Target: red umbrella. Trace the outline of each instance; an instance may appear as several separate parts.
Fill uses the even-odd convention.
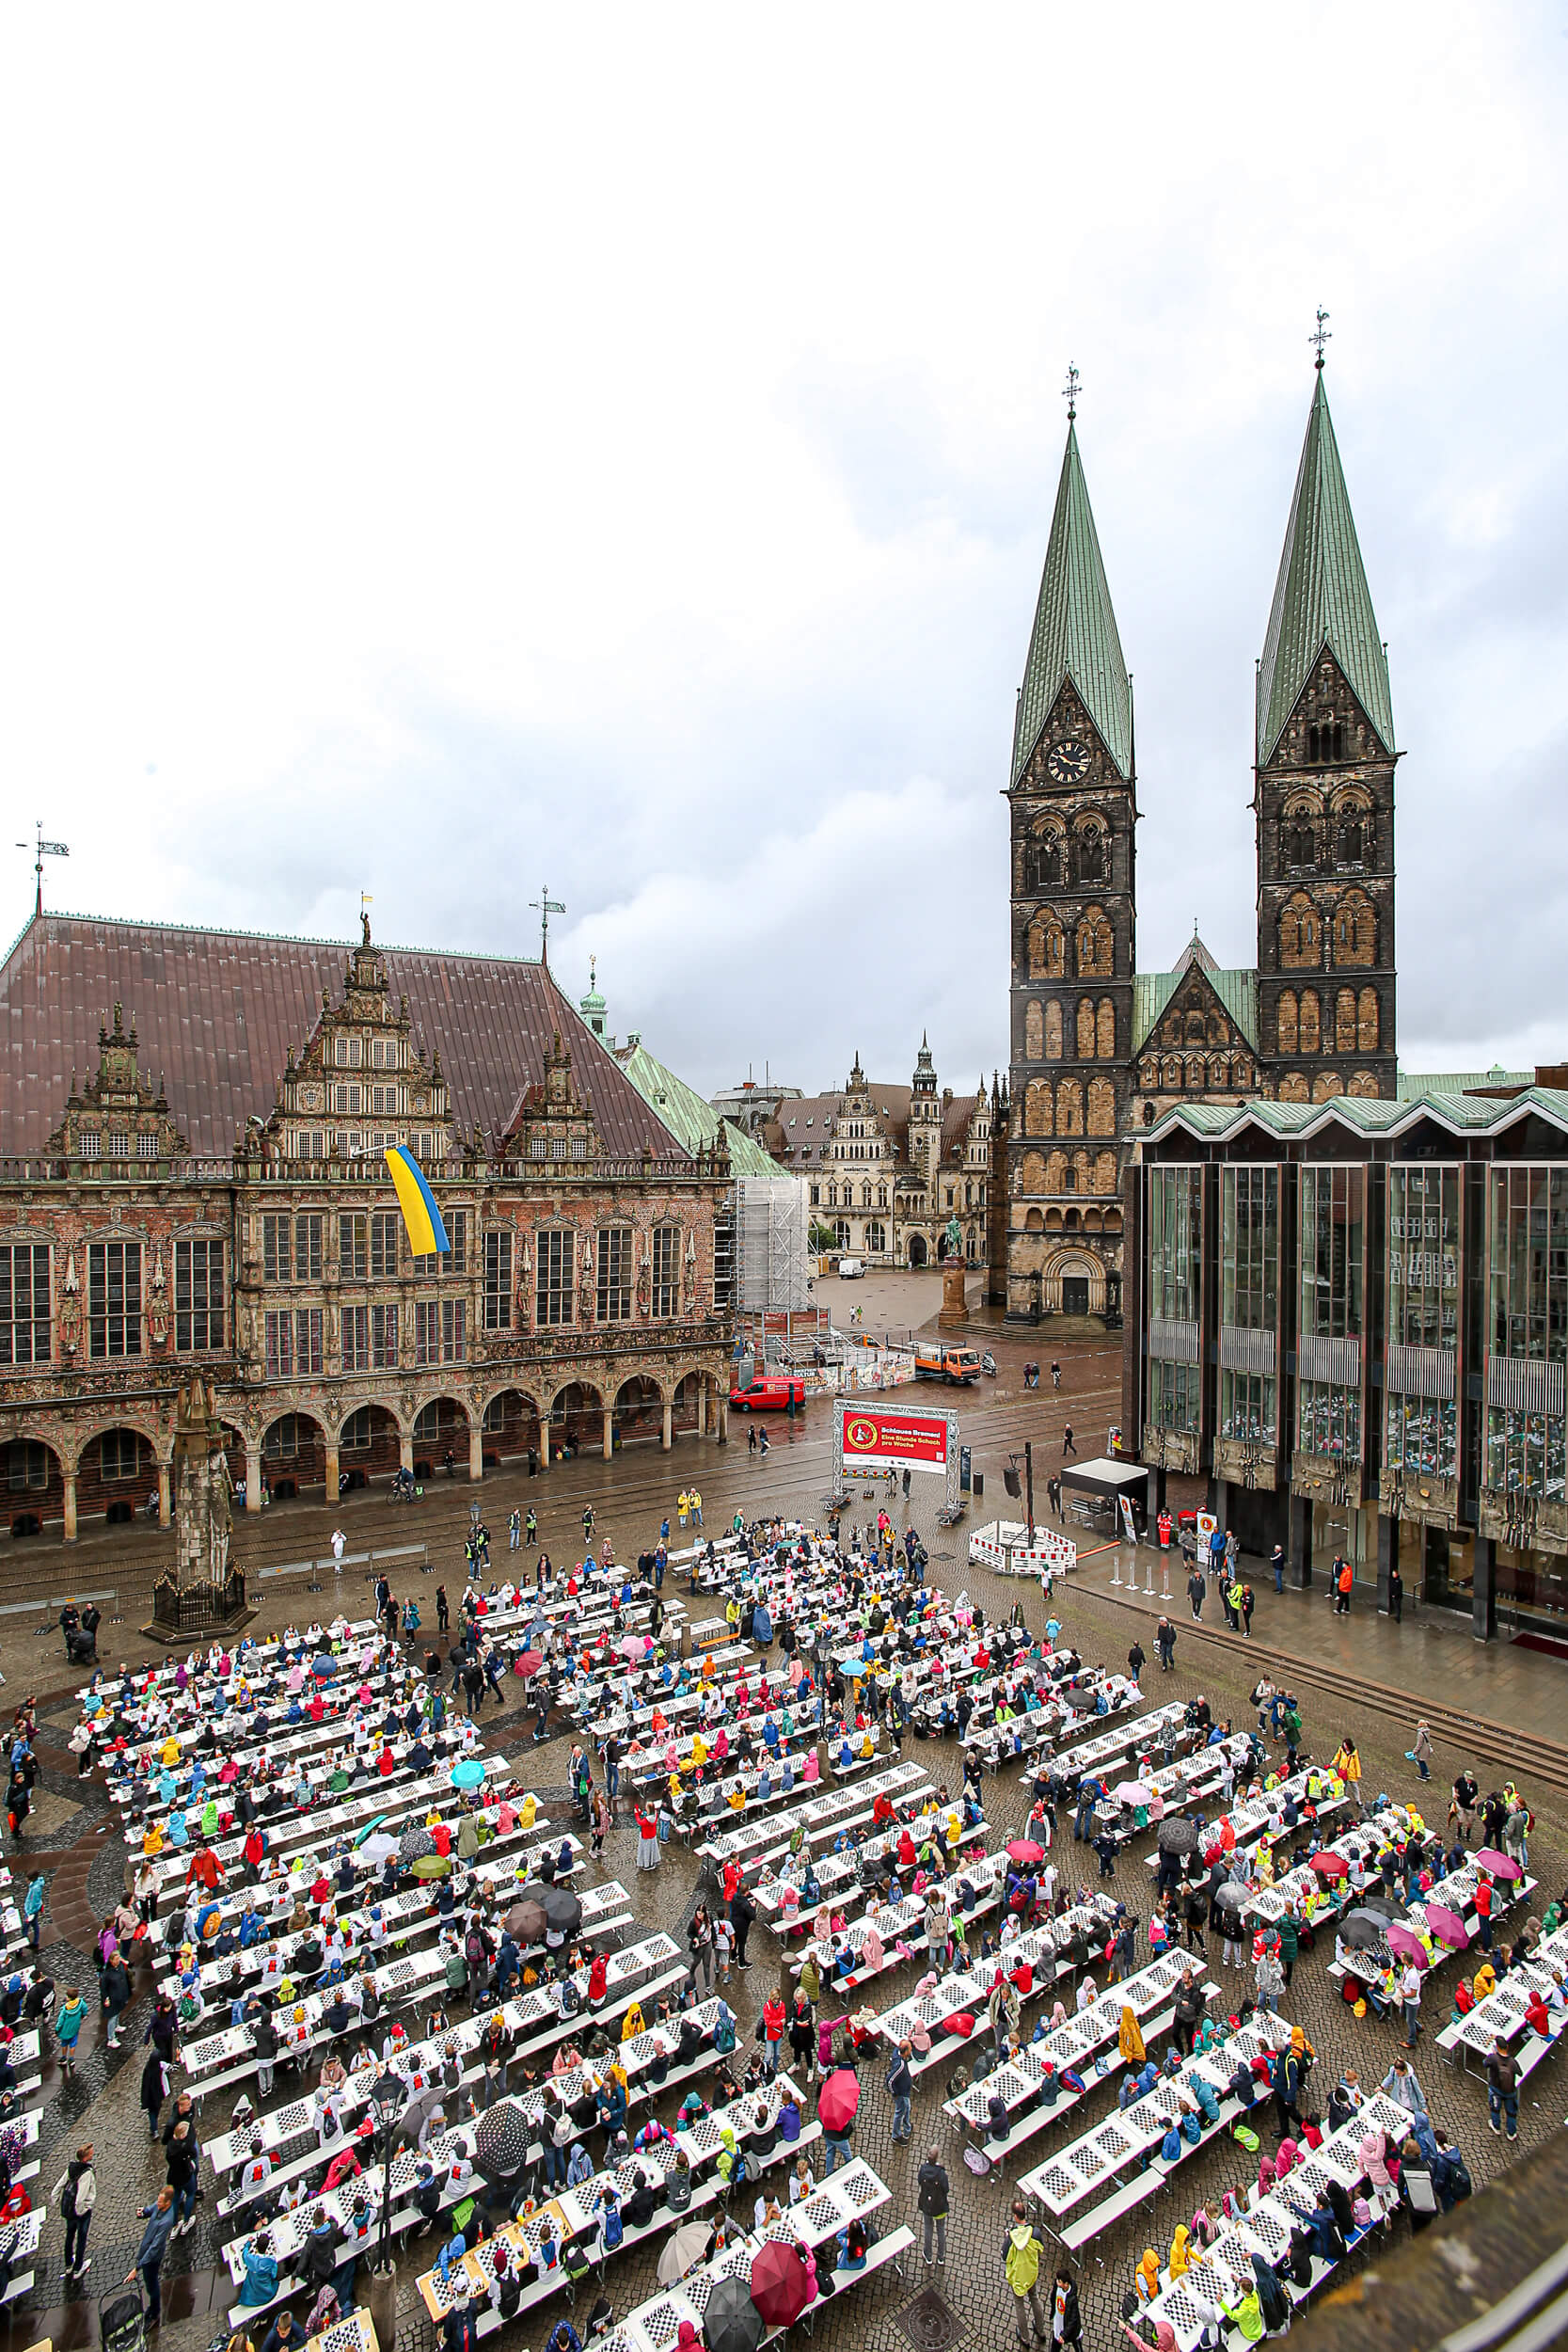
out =
[[[750,2280],[751,2296],[758,2313],[769,2328],[790,2326],[806,2308],[813,2292],[807,2266],[799,2246],[778,2240],[767,2242],[752,2259]]]
[[[1022,1865],[1037,1864],[1044,1859],[1044,1850],[1035,1841],[1021,1838],[1010,1842],[1006,1850],[1009,1858]]]
[[[525,1677],[531,1677],[537,1673],[543,1662],[543,1655],[536,1650],[531,1649],[524,1652],[517,1661],[516,1672]]]
[[[1321,1878],[1330,1881],[1337,1881],[1348,1877],[1348,1865],[1342,1857],[1333,1851],[1325,1851],[1313,1854],[1310,1858],[1310,1866]]]
[[[847,2069],[837,2069],[824,2080],[818,2098],[818,2115],[826,2133],[838,2133],[844,2130],[856,2114],[859,2101],[859,2082],[854,2073]]]
[[[1523,1874],[1522,1866],[1499,1850],[1484,1847],[1478,1851],[1475,1858],[1478,1866],[1492,1875],[1509,1880],[1519,1879]]]

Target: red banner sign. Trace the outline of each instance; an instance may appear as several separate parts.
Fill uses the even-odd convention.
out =
[[[949,1424],[944,1417],[868,1409],[846,1407],[843,1429],[843,1451],[846,1464],[894,1463],[942,1470],[946,1465]]]

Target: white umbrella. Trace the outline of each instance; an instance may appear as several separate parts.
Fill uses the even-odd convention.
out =
[[[379,1831],[372,1834],[357,1851],[364,1859],[373,1864],[382,1862],[399,1852],[399,1840],[383,1831]]]
[[[1113,1793],[1117,1804],[1132,1806],[1148,1804],[1156,1792],[1150,1785],[1135,1781],[1128,1781],[1119,1785]]]
[[[711,2233],[711,2225],[706,2220],[685,2223],[671,2234],[660,2254],[657,2265],[657,2278],[660,2284],[673,2285],[703,2257]]]

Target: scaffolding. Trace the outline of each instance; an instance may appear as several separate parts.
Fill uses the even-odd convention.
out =
[[[812,1268],[807,1250],[807,1205],[805,1179],[781,1175],[777,1178],[738,1178],[735,1184],[735,1305],[739,1316],[768,1311],[805,1309],[808,1303],[808,1279]]]

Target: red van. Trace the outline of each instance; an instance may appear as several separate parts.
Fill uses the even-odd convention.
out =
[[[745,1388],[732,1389],[729,1400],[730,1407],[743,1414],[756,1410],[787,1410],[792,1400],[797,1412],[803,1408],[806,1394],[804,1379],[799,1376],[759,1373]]]

